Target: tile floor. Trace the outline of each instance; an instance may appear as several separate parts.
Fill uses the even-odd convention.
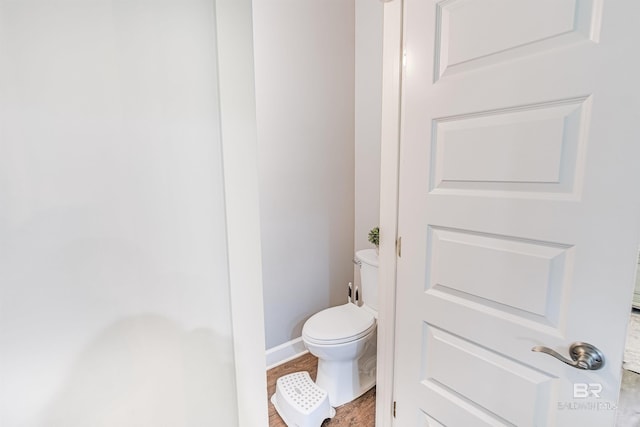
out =
[[[627,333],[627,340],[624,358],[622,383],[620,396],[618,404],[618,410],[616,427],[640,427],[640,310],[633,309],[631,314],[630,321]]]
[[[627,331],[626,347],[625,348],[623,368],[640,374],[640,310],[634,308],[631,313],[629,324]]]
[[[616,427],[640,427],[640,374],[627,370],[623,370],[623,377],[620,398],[618,404],[618,409]]]

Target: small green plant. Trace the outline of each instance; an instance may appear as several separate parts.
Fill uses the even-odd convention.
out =
[[[373,228],[369,231],[368,237],[368,241],[377,247],[379,246],[379,228],[378,226]]]

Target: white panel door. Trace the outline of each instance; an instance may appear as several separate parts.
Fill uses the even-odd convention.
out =
[[[402,256],[398,259],[395,394],[398,426],[519,426],[601,427],[613,425],[619,389],[626,324],[631,303],[639,232],[640,134],[639,58],[638,54],[640,2],[629,0],[404,0],[404,30],[405,66],[403,74],[400,162],[399,234],[402,238]],[[547,354],[532,351],[533,346],[547,346],[569,358],[569,344],[581,341],[596,345],[607,359],[601,370],[583,370],[567,365]]]

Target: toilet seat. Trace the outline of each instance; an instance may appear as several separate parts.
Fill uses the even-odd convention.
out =
[[[348,303],[343,305],[329,308],[321,311],[314,315],[305,322],[302,333],[303,339],[308,342],[320,345],[329,345],[342,344],[357,340],[371,333],[376,328],[376,323],[375,318],[372,313],[351,303]]]

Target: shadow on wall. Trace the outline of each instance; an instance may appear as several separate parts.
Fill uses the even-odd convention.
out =
[[[230,426],[237,425],[237,416],[232,342],[230,337],[218,337],[209,328],[186,331],[173,321],[157,315],[142,315],[121,320],[103,331],[81,354],[70,370],[70,375],[54,400],[38,418],[37,426],[64,427],[112,426],[117,427],[169,427],[218,425]]]

